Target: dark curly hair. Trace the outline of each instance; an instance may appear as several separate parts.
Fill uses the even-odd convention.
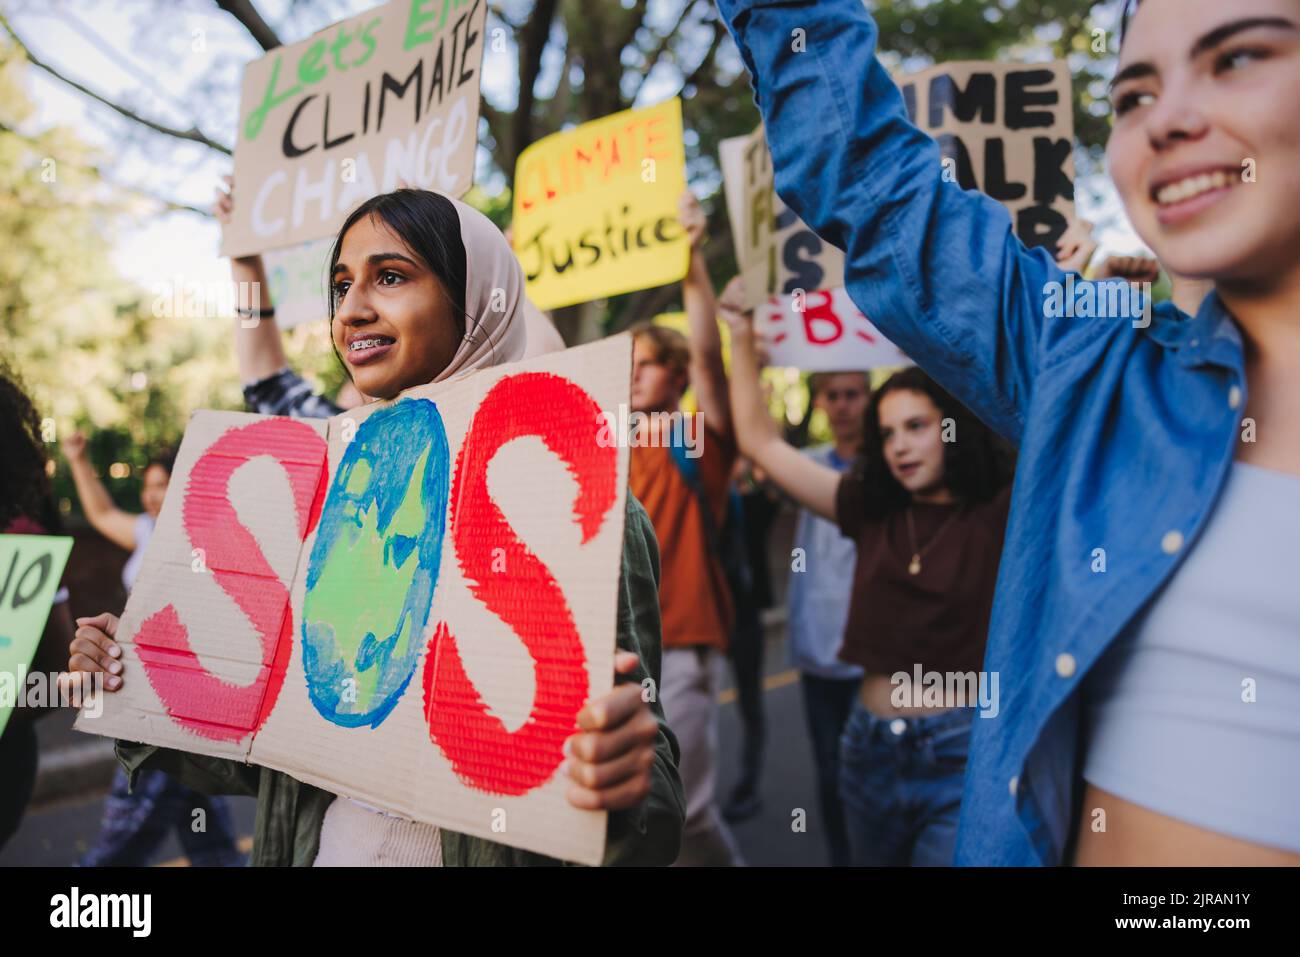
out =
[[[0,532],[21,516],[37,522],[49,532],[58,532],[62,526],[52,500],[50,480],[46,471],[48,458],[42,438],[41,417],[18,377],[6,364],[0,361]]]
[[[905,509],[912,499],[894,476],[885,460],[880,433],[880,403],[891,391],[914,391],[928,396],[940,410],[941,415],[954,421],[957,440],[944,444],[944,484],[958,499],[968,503],[987,501],[1003,489],[1010,480],[1014,467],[1013,449],[919,368],[910,367],[893,374],[872,396],[865,414],[864,442],[855,468],[863,478],[867,515],[879,517]]]

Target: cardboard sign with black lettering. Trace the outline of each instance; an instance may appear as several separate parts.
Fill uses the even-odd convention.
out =
[[[900,88],[912,122],[938,142],[943,158],[944,178],[966,189],[978,189],[1009,208],[1017,236],[1029,247],[1054,247],[1074,214],[1073,116],[1069,67],[1065,62],[1014,64],[973,61],[943,64],[900,79]]]
[[[801,290],[804,294],[841,287],[844,280],[844,253],[817,235],[774,192],[774,172],[762,126],[748,136],[725,139],[720,144],[720,156],[729,216],[737,260],[745,287],[746,305],[753,308],[773,297],[788,298]]]
[[[241,198],[223,235],[222,255],[241,257],[334,234],[352,209],[371,196],[397,188],[398,181],[460,197],[472,184],[477,133],[486,0],[398,0],[328,27],[308,39],[275,50],[248,65],[244,72],[235,156],[235,178]]]

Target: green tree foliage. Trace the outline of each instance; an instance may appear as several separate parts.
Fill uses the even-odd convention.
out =
[[[15,47],[0,40],[0,235],[4,235],[5,253],[0,259],[0,337],[6,360],[19,372],[43,415],[52,421],[50,453],[56,461],[55,496],[75,502],[70,475],[57,453],[57,439],[75,427],[91,435],[91,456],[116,501],[125,508],[137,509],[140,474],[148,459],[177,444],[191,412],[199,408],[242,408],[232,340],[232,317],[173,315],[170,298],[122,279],[112,264],[112,239],[130,222],[156,214],[156,203],[123,194],[105,183],[96,165],[105,162],[70,129],[55,127],[31,134],[24,132],[34,108],[24,88],[27,64]],[[328,344],[327,330],[321,324],[294,330],[285,343],[296,366],[335,386],[343,378]]]
[[[177,442],[190,412],[199,407],[240,408],[230,316],[188,317],[157,308],[158,291],[139,288],[117,274],[110,259],[115,236],[167,207],[113,187],[103,175],[113,157],[96,155],[73,131],[57,127],[35,132],[23,82],[28,66],[7,34],[0,41],[0,225],[7,252],[0,260],[0,331],[6,356],[20,371],[60,432],[77,425],[92,430],[92,454],[102,473],[114,462],[131,467],[125,479],[107,479],[114,494],[125,506],[134,506],[140,468],[154,451]],[[688,174],[710,215],[709,269],[719,287],[736,271],[717,160],[720,140],[749,132],[759,122],[747,74],[711,0],[493,0],[485,43],[498,31],[518,68],[513,103],[484,98],[480,142],[486,151],[491,193],[476,188],[467,198],[503,227],[509,220],[509,184],[519,152],[537,138],[589,119],[677,94],[683,98]],[[1076,134],[1081,144],[1080,187],[1095,170],[1110,124],[1104,81],[1113,67],[1115,4],[1078,0],[872,0],[886,66],[901,73],[956,59],[1029,60],[1050,56],[1069,59],[1075,79]],[[264,50],[301,37],[369,3],[290,4],[272,24],[250,2],[216,3],[211,15],[239,24]],[[671,285],[580,307],[581,317],[556,316],[571,342],[624,328],[638,318],[680,309],[678,287]],[[323,322],[297,328],[285,336],[293,365],[330,392],[344,380]],[[192,125],[206,129],[216,122],[209,104],[235,101],[238,64],[223,53],[203,79],[205,95],[194,94]],[[156,142],[161,172],[179,141],[156,127],[126,122],[139,138]],[[141,35],[146,46],[160,43],[168,8]],[[64,469],[55,478],[60,494],[72,498]]]

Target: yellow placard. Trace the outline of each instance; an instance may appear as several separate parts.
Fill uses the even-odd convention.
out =
[[[546,310],[677,281],[685,277],[689,259],[689,240],[677,217],[678,203],[686,185],[681,100],[674,98],[656,106],[613,114],[537,141],[521,153],[516,168],[513,198],[513,241],[526,276],[528,297],[540,308]]]

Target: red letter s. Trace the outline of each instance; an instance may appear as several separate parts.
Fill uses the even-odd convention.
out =
[[[319,517],[327,476],[326,443],[312,428],[300,422],[276,417],[223,433],[194,465],[185,488],[182,509],[184,527],[193,546],[204,551],[206,564],[218,584],[237,604],[257,631],[262,647],[262,666],[257,679],[246,687],[233,686],[204,669],[190,647],[188,633],[171,603],[141,623],[134,642],[149,680],[173,720],[204,738],[234,742],[261,728],[278,698],[292,647],[292,617],[289,590],[270,567],[253,535],[239,521],[228,494],[229,479],[242,464],[259,455],[272,454],[287,474],[292,490],[300,539],[307,537]]]
[[[576,715],[586,701],[589,684],[584,651],[570,608],[549,569],[521,542],[487,491],[489,461],[504,444],[523,436],[539,436],[551,451],[562,458],[578,482],[579,492],[573,507],[585,543],[596,535],[616,498],[617,447],[598,438],[605,421],[595,400],[572,382],[548,373],[525,373],[501,379],[479,406],[457,460],[451,498],[452,535],[461,567],[473,594],[519,635],[534,662],[536,692],[529,719],[516,732],[508,732],[500,719],[492,715],[466,673],[454,639],[445,622],[439,624],[429,645],[423,677],[426,715],[432,739],[449,759],[458,777],[470,787],[496,794],[520,796],[548,780],[562,760],[562,742],[576,730]],[[494,573],[491,566],[494,548],[503,549],[510,575]]]

